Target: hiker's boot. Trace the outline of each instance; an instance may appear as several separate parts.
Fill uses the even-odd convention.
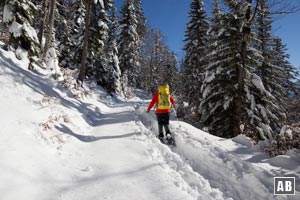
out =
[[[167,143],[170,145],[175,145],[175,143],[174,139],[171,134],[172,133],[167,133],[166,136]]]

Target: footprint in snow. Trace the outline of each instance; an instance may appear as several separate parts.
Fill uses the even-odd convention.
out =
[[[91,166],[87,166],[86,168],[80,170],[80,171],[85,172],[91,172],[92,171],[92,167]]]

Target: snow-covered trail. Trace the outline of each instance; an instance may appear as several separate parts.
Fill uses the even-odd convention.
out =
[[[90,135],[79,135],[69,131],[70,135],[76,137],[79,141],[87,143],[75,151],[86,154],[90,154],[87,159],[90,163],[86,166],[80,167],[85,170],[88,176],[76,181],[80,185],[74,186],[70,185],[64,195],[64,199],[91,199],[94,196],[102,196],[108,199],[155,199],[159,200],[168,199],[198,199],[222,199],[222,193],[210,187],[207,181],[204,180],[198,175],[175,154],[171,152],[169,148],[159,142],[152,133],[148,132],[144,127],[135,112],[134,107],[137,103],[130,103],[134,106],[126,105],[126,102],[123,106],[107,108],[102,111],[98,109],[98,113],[89,113],[88,120],[92,127],[90,130]],[[105,108],[104,104],[98,107]],[[82,162],[82,158],[76,160]],[[83,195],[79,198],[78,193]],[[63,127],[67,130],[69,128]]]
[[[222,194],[219,190],[211,188],[207,181],[193,171],[191,167],[183,161],[167,147],[159,142],[152,133],[147,130],[136,113],[136,109],[141,101],[130,101],[114,100],[108,97],[106,93],[99,90],[91,97],[84,100],[76,99],[65,89],[61,88],[48,78],[43,78],[26,70],[26,63],[15,59],[13,53],[0,50],[0,80],[1,84],[0,99],[1,112],[0,169],[0,199],[5,200],[25,199],[36,200],[83,200],[107,199],[116,200],[169,200],[173,199],[196,200],[223,199]]]
[[[92,127],[87,135],[81,135],[69,131],[70,134],[78,139],[81,144],[76,146],[76,150],[70,145],[66,145],[69,147],[63,147],[65,152],[74,152],[72,162],[76,162],[70,165],[70,155],[64,156],[67,164],[71,166],[81,166],[82,172],[82,176],[78,177],[74,180],[74,184],[68,186],[59,194],[63,194],[64,199],[92,199],[96,197],[106,199],[193,199],[186,190],[182,189],[174,184],[176,180],[170,169],[163,170],[162,163],[154,162],[150,158],[149,151],[145,145],[145,137],[142,136],[138,126],[134,118],[132,107],[126,106],[120,107],[110,108],[103,112],[88,115]],[[73,171],[74,175],[78,174],[78,171]],[[63,127],[66,131],[69,127]]]
[[[35,200],[93,200],[97,199],[120,200],[216,200],[220,199],[235,200],[287,199],[292,200],[299,199],[299,192],[294,196],[273,196],[273,177],[279,175],[286,175],[279,167],[272,166],[266,161],[263,166],[249,160],[255,160],[262,156],[262,152],[253,152],[247,147],[241,143],[215,137],[199,130],[185,123],[174,120],[171,121],[171,128],[175,134],[177,146],[172,149],[161,143],[155,136],[157,132],[156,119],[154,113],[146,114],[145,109],[150,100],[142,92],[135,98],[128,100],[111,98],[102,90],[97,88],[92,96],[84,99],[77,99],[67,90],[48,78],[39,76],[28,71],[25,63],[14,58],[13,53],[0,50],[0,109],[1,126],[0,135],[0,200],[26,199]],[[288,167],[295,167],[288,172],[298,178],[300,168],[297,164],[297,160],[290,160],[295,162]]]
[[[258,147],[254,147],[251,151],[250,142],[241,136],[240,138],[236,138],[237,142],[216,137],[200,130],[186,123],[174,119],[170,123],[171,129],[175,137],[176,147],[171,150],[180,156],[187,164],[191,166],[193,170],[207,180],[213,188],[217,188],[222,192],[224,198],[257,200],[266,199],[270,200],[279,199],[286,199],[295,200],[300,197],[300,192],[296,191],[296,196],[274,196],[273,178],[277,176],[285,176],[285,170],[273,166],[265,168],[263,168],[255,163],[255,157],[258,157],[258,160],[263,158],[268,159],[266,155],[260,150],[254,149]],[[143,114],[142,108],[139,112],[144,125],[150,130],[157,132],[157,127],[154,114],[150,116]],[[293,174],[293,176],[299,177],[299,173]],[[298,172],[300,172],[300,167],[298,166]],[[146,107],[146,103],[141,107]],[[254,163],[250,161],[254,159]]]

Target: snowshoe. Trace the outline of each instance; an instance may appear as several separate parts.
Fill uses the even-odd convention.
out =
[[[165,143],[164,136],[158,136],[158,140],[159,139],[161,143]]]
[[[169,145],[175,145],[175,141],[171,134],[167,134],[166,138],[168,146]]]

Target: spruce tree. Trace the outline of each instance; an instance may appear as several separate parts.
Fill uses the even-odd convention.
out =
[[[43,50],[43,41],[45,30],[46,29],[47,31],[47,19],[49,14],[48,9],[49,11],[48,7],[50,6],[49,4],[49,0],[43,0],[42,3],[40,10],[42,11],[37,14],[41,15],[40,19],[41,19],[39,23],[39,31],[38,35],[39,41],[41,45],[41,49]]]
[[[55,42],[54,29],[55,14],[56,8],[56,0],[50,0],[49,13],[49,20],[48,18],[49,27],[48,27],[49,29],[46,35],[45,36],[45,40],[46,38],[45,44],[43,50],[43,58],[44,60],[47,54],[48,54],[48,50],[52,47],[53,47]]]
[[[2,32],[2,29],[1,29],[3,26],[3,13],[5,2],[6,1],[1,1],[0,4],[0,32]]]
[[[4,10],[4,16],[3,20],[8,26],[11,34],[9,43],[12,47],[16,49],[16,54],[18,58],[23,57],[24,49],[28,54],[28,58],[29,56],[30,62],[29,69],[33,69],[33,64],[36,59],[38,55],[40,46],[38,40],[36,32],[32,25],[33,25],[33,17],[36,10],[35,5],[28,0],[21,0],[17,1],[13,0],[6,0]]]
[[[206,50],[208,39],[207,32],[209,28],[209,24],[208,21],[202,0],[193,0],[190,5],[190,11],[189,13],[190,21],[188,22],[185,34],[185,44],[184,49],[186,53],[185,55],[183,68],[185,89],[185,96],[189,103],[190,108],[195,112],[198,112],[198,108],[200,104],[201,95],[200,91],[203,80],[204,71],[204,67],[207,63],[206,59]]]
[[[116,18],[115,7],[113,6],[110,13],[110,18],[108,26],[109,26],[109,30],[107,44],[105,50],[107,61],[106,65],[107,69],[107,75],[106,79],[107,85],[107,89],[109,93],[121,93],[121,86],[120,79],[121,73],[119,65],[118,53],[117,44],[117,35],[116,31],[118,26],[118,23]]]
[[[138,84],[138,77],[140,73],[141,43],[140,38],[137,31],[138,24],[135,6],[134,5],[134,0],[126,0],[123,5],[121,11],[121,17],[119,23],[119,29],[118,45],[118,49],[120,64],[121,73],[122,73],[121,77],[123,90],[126,90],[127,85],[136,87]]]
[[[299,72],[288,60],[290,56],[290,55],[286,53],[287,49],[286,45],[282,42],[282,39],[278,37],[274,37],[273,40],[272,44],[273,56],[273,61],[274,65],[280,67],[282,73],[277,75],[281,78],[280,80],[281,86],[283,89],[283,91],[281,99],[283,99],[282,103],[285,107],[287,106],[285,102],[285,101],[288,97],[288,99],[298,98],[300,97],[299,82]]]
[[[142,1],[140,0],[134,0],[135,10],[136,10],[137,24],[137,32],[139,36],[141,41],[142,41],[146,33],[147,28],[146,27],[146,18],[144,14],[144,12],[142,6]]]
[[[261,0],[259,3],[259,9],[257,17],[257,43],[256,47],[258,51],[260,51],[262,56],[260,64],[255,68],[255,73],[261,77],[263,85],[267,91],[271,93],[274,97],[274,101],[275,105],[272,106],[273,112],[276,116],[271,122],[272,128],[275,132],[275,129],[278,133],[283,125],[283,123],[286,119],[284,105],[285,98],[287,97],[287,94],[283,84],[285,77],[284,79],[285,70],[283,65],[279,65],[277,56],[272,47],[274,37],[272,33],[272,20],[266,0]]]
[[[78,0],[71,0],[69,1],[61,1],[58,7],[59,13],[58,26],[56,26],[56,30],[57,34],[56,34],[58,42],[58,49],[60,53],[59,56],[60,66],[67,67],[71,69],[75,69],[78,67],[82,53],[83,40],[84,36],[85,16],[85,6],[82,0],[76,1]]]
[[[202,88],[203,98],[200,107],[203,125],[207,127],[212,134],[224,137],[233,137],[241,133],[246,134],[255,139],[262,139],[271,138],[274,133],[272,129],[272,123],[278,115],[275,114],[276,100],[272,94],[266,90],[260,77],[254,73],[256,67],[262,59],[262,53],[255,48],[256,35],[253,32],[253,25],[251,19],[251,2],[241,2],[224,0],[226,12],[219,15],[215,25],[220,25],[214,29],[218,30],[214,35],[209,48],[211,60],[209,65],[207,65],[204,83]],[[214,13],[219,13],[216,8]]]
[[[5,6],[5,1],[1,1],[0,4],[0,18],[1,20],[3,16],[4,4]]]
[[[212,23],[210,31],[210,38],[207,57],[209,58],[209,63],[205,68],[205,78],[203,82],[201,93],[202,93],[202,100],[200,105],[201,119],[203,126],[208,128],[209,132],[215,135],[223,137],[234,137],[234,125],[237,123],[234,114],[234,107],[233,100],[237,93],[237,84],[238,80],[237,71],[237,65],[240,65],[241,61],[237,55],[240,55],[241,45],[240,47],[241,36],[240,32],[241,20],[235,19],[232,13],[221,12],[217,3],[214,4]]]
[[[91,22],[90,31],[90,46],[89,50],[90,54],[89,61],[88,76],[94,78],[98,84],[103,85],[105,88],[107,85],[107,65],[106,67],[107,62],[105,50],[107,43],[109,33],[109,29],[108,25],[109,21],[108,13],[112,6],[111,0],[105,0],[96,4],[92,4]]]
[[[98,84],[103,84],[103,76],[102,76],[105,72],[106,57],[104,49],[106,41],[108,37],[108,30],[107,21],[108,23],[107,11],[111,8],[112,4],[112,0],[108,0],[92,1],[88,0],[86,3],[85,29],[85,33],[83,45],[83,49],[81,61],[81,68],[79,76],[79,80],[82,81],[86,75],[90,78],[94,78]]]
[[[7,29],[3,21],[3,13],[4,9],[5,1],[1,1],[0,4],[0,38],[1,42],[4,38],[3,38],[7,32],[9,30],[5,30]]]
[[[91,4],[92,4],[91,0],[87,0],[86,2],[85,0],[86,6],[85,23],[84,36],[82,50],[81,62],[80,67],[78,78],[78,79],[81,83],[84,81],[86,74],[86,62],[88,51],[89,43],[90,25],[90,18]]]
[[[142,0],[134,0],[134,3],[136,15],[137,25],[136,30],[139,37],[139,49],[140,55],[138,59],[139,59],[140,66],[135,71],[135,73],[139,75],[135,76],[136,82],[136,86],[139,88],[141,88],[142,83],[143,79],[141,75],[143,72],[141,63],[143,62],[143,58],[141,55],[141,49],[144,44],[145,43],[143,43],[147,28],[146,25],[146,19],[142,6]]]

